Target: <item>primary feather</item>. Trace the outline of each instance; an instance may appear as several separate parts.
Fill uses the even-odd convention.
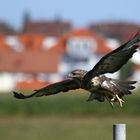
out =
[[[20,99],[24,99],[28,98],[35,97],[45,96],[52,95],[56,94],[60,92],[67,92],[69,90],[76,89],[80,88],[80,85],[73,79],[69,79],[56,83],[52,84],[37,90],[31,94],[29,95],[23,95],[22,93],[12,92],[14,93],[14,97]]]

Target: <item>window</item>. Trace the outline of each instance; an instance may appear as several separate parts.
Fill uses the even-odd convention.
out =
[[[23,44],[19,41],[18,37],[14,36],[7,36],[5,39],[6,44],[7,44],[14,50],[18,52],[19,52],[23,51]]]
[[[71,38],[67,41],[66,46],[67,53],[68,55],[73,57],[76,58],[83,58],[81,59],[85,58],[84,59],[89,57],[89,55],[91,55],[96,48],[96,42],[93,38],[87,37],[73,37]]]

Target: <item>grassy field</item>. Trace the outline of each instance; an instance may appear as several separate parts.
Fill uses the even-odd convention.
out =
[[[99,115],[103,115],[101,114],[108,115],[114,115],[118,114],[123,115],[140,115],[140,108],[139,110],[140,104],[140,97],[139,92],[132,94],[134,95],[126,96],[125,100],[126,102],[122,108],[117,105],[112,109],[107,101],[102,103],[96,101],[88,102],[86,101],[89,95],[79,91],[80,92],[73,92],[65,93],[53,96],[44,97],[28,99],[29,100],[20,100],[13,98],[13,97],[12,93],[6,94],[1,94],[0,99],[0,115],[3,116],[8,115],[13,116],[17,115],[26,116],[44,116],[57,115],[67,116],[72,115],[82,116]]]
[[[140,96],[138,92],[125,98],[126,102],[123,108],[121,108],[116,105],[113,110],[108,103],[85,102],[89,95],[83,93],[83,91],[78,92],[73,92],[66,94],[61,94],[54,96],[39,98],[35,98],[27,100],[18,100],[12,97],[11,93],[4,94],[0,94],[0,138],[3,140],[14,140],[18,139],[23,140],[55,140],[72,140],[70,139],[79,140],[112,140],[112,125],[115,123],[127,123],[127,140],[139,140],[140,134],[139,132],[140,128],[140,108],[139,110],[140,102]]]
[[[139,133],[140,125],[140,118],[138,117],[116,117],[107,116],[89,117],[83,117],[85,118],[79,117],[10,117],[10,116],[7,118],[1,118],[0,121],[0,138],[3,140],[19,140],[17,139],[24,140],[57,140],[73,140],[71,139],[78,140],[112,140],[112,124],[117,123],[122,123],[122,122],[127,124],[127,140],[139,140],[140,136],[140,131]]]

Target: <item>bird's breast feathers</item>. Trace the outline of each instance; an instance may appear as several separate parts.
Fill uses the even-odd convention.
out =
[[[93,78],[92,78],[89,83],[90,90],[89,88],[90,91],[95,91],[99,89],[101,85],[101,81],[99,77],[97,76]]]
[[[99,90],[102,88],[103,89],[108,89],[116,87],[116,85],[113,81],[109,80],[111,79],[104,76],[97,76],[93,78],[92,78],[89,84],[90,90],[90,91],[94,91]]]

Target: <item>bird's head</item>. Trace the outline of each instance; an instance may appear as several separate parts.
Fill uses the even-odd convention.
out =
[[[68,78],[83,78],[87,72],[87,71],[79,69],[75,69],[77,70],[73,70],[72,72],[68,74]]]

